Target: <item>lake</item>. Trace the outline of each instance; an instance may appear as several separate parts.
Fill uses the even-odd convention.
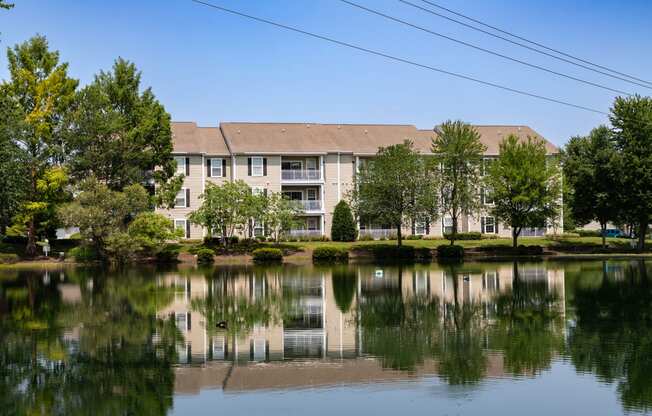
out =
[[[61,271],[0,270],[0,414],[187,415],[343,415],[347,414],[516,415],[584,414],[610,415],[652,412],[652,263],[634,259],[608,261],[476,262],[460,264],[397,265],[359,264],[332,266],[292,265],[261,267],[137,267],[113,271],[72,267]]]

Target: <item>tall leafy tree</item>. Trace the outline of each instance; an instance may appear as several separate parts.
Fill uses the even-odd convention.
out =
[[[269,195],[267,199],[267,203],[264,214],[263,219],[266,228],[272,237],[277,243],[282,235],[293,228],[298,222],[298,216],[302,211],[300,204],[296,201],[291,200],[285,197],[279,192],[274,192]]]
[[[638,228],[638,249],[642,251],[645,247],[645,238],[650,220],[652,204],[652,98],[637,96],[624,98],[620,97],[616,99],[611,110],[610,120],[612,125],[616,147],[622,156],[622,167],[620,175],[622,182],[622,189],[626,190],[621,196],[626,216],[636,221]]]
[[[437,136],[433,139],[432,151],[441,168],[441,209],[443,214],[452,217],[452,231],[449,242],[454,243],[458,230],[458,223],[461,215],[472,215],[477,212],[481,205],[480,193],[482,181],[482,167],[483,155],[487,148],[480,142],[480,134],[469,124],[459,121],[446,121],[439,127]]]
[[[331,241],[355,241],[357,234],[356,224],[350,207],[346,201],[342,200],[335,206],[332,220],[331,233]]]
[[[29,185],[26,167],[26,155],[24,151],[13,139],[19,131],[19,117],[14,106],[6,95],[1,95],[0,100],[0,235],[4,234],[7,227],[11,224],[12,220],[25,196]]]
[[[380,148],[373,160],[363,165],[356,175],[356,185],[352,191],[351,200],[354,209],[359,217],[376,223],[389,224],[396,228],[398,245],[402,245],[402,227],[410,222],[421,221],[428,221],[436,216],[438,205],[438,173],[436,167],[426,158],[414,150],[412,142],[406,140],[404,143]]]
[[[149,184],[152,180],[162,186],[175,174],[175,164],[171,154],[173,145],[170,123],[170,117],[149,87],[141,92],[141,74],[133,63],[120,58],[115,61],[111,72],[101,71],[90,85],[81,90],[77,96],[75,110],[71,118],[71,128],[68,143],[71,154],[70,162],[71,174],[74,178],[79,179],[92,175],[106,184],[111,190],[119,190],[131,184]]]
[[[500,154],[497,160],[488,168],[487,184],[493,192],[494,200],[493,215],[500,221],[510,225],[512,229],[513,246],[516,247],[519,235],[524,227],[540,227],[548,221],[555,221],[558,215],[561,197],[560,170],[555,160],[548,158],[544,141],[530,137],[526,140],[520,140],[516,135],[510,135],[500,143]]]
[[[43,231],[38,225],[38,215],[44,212],[40,209],[34,209],[47,202],[43,200],[46,196],[37,189],[39,182],[52,166],[62,161],[64,157],[64,146],[65,119],[73,101],[78,81],[68,77],[68,63],[59,63],[59,52],[50,51],[47,40],[42,36],[36,36],[26,42],[15,46],[7,51],[10,78],[0,86],[0,94],[6,97],[17,113],[20,128],[13,137],[14,144],[24,150],[24,165],[27,171],[28,186],[26,199],[21,204],[21,212],[26,225],[27,243],[26,254],[32,256],[36,254],[36,235]]]
[[[621,206],[620,199],[617,195],[620,185],[620,171],[618,167],[618,154],[609,128],[605,126],[599,126],[591,131],[589,136],[571,138],[564,150],[563,165],[564,177],[571,188],[573,194],[570,203],[573,217],[578,224],[582,225],[594,220],[599,221],[602,231],[602,240],[603,248],[606,244],[605,238],[607,222],[617,220]]]

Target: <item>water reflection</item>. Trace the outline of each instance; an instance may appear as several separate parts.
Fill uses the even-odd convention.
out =
[[[631,262],[515,263],[476,263],[445,265],[390,266],[360,265],[325,267],[308,266],[189,268],[164,270],[142,269],[115,272],[81,269],[59,272],[24,271],[0,274],[0,402],[9,414],[69,414],[93,412],[112,414],[165,414],[172,409],[174,396],[215,388],[231,393],[423,379],[435,377],[449,385],[459,385],[471,389],[494,378],[529,378],[535,380],[543,373],[553,371],[553,363],[570,363],[577,372],[595,375],[600,382],[617,385],[617,397],[625,410],[648,410],[652,404],[652,292],[647,263]]]

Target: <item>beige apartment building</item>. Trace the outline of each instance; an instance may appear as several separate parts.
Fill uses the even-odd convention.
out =
[[[200,197],[208,182],[219,183],[226,181],[243,180],[257,193],[281,192],[290,199],[299,201],[303,208],[302,219],[296,229],[289,231],[293,236],[329,236],[334,208],[339,201],[346,198],[353,185],[355,173],[361,163],[375,155],[379,147],[402,143],[406,140],[412,141],[416,150],[424,154],[430,154],[432,140],[436,134],[434,130],[422,130],[410,125],[282,123],[251,123],[231,122],[221,123],[219,127],[200,127],[192,122],[172,122],[174,148],[173,152],[178,166],[178,172],[185,175],[184,184],[173,209],[159,211],[174,221],[175,227],[185,230],[186,238],[199,239],[207,234],[206,230],[188,221],[187,216],[201,204]],[[476,126],[487,149],[486,159],[498,157],[500,141],[512,133],[524,139],[529,136],[544,138],[527,126]],[[461,233],[473,231],[509,237],[511,231],[509,227],[499,223],[487,213],[492,203],[488,195],[482,199],[488,210],[482,210],[475,215],[462,218],[459,225]],[[414,224],[405,228],[405,234],[440,236],[452,228],[451,218],[443,217],[426,224]],[[391,228],[376,224],[359,224],[360,234],[381,237],[395,233]],[[552,232],[552,228],[544,225],[540,228],[523,230],[522,236],[537,236]],[[545,141],[549,154],[555,154],[559,151],[551,142]],[[263,235],[263,224],[255,224],[254,235]],[[562,228],[560,220],[556,227]]]

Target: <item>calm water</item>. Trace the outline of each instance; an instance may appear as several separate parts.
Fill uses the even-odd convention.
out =
[[[438,265],[395,266],[357,265],[333,267],[289,266],[265,268],[134,269],[118,272],[79,269],[62,272],[24,271],[0,272],[0,414],[121,415],[195,414],[264,415],[428,414],[439,415],[475,414],[530,415],[571,414],[611,415],[652,412],[652,263],[633,261],[470,263],[452,266]]]

